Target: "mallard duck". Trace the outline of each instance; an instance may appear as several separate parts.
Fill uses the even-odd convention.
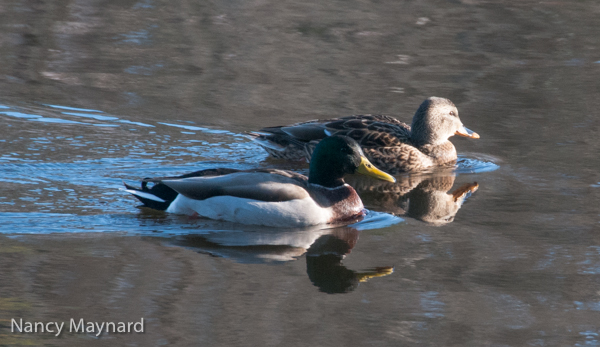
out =
[[[316,143],[326,137],[333,135],[346,135],[357,141],[370,161],[383,170],[393,173],[421,171],[438,166],[452,165],[456,162],[457,156],[455,147],[448,139],[454,134],[475,139],[480,138],[478,134],[464,127],[459,117],[457,107],[448,98],[430,97],[425,100],[416,111],[410,126],[392,117],[384,115],[359,115],[323,120],[316,120],[289,125],[263,128],[258,132],[251,132],[247,134],[273,157],[296,160],[309,159]]]
[[[393,177],[378,169],[370,163],[355,140],[345,136],[333,136],[325,139],[316,146],[311,158],[308,177],[291,171],[272,169],[239,170],[222,168],[204,170],[177,177],[168,177],[142,180],[141,189],[125,184],[126,191],[132,194],[148,207],[178,214],[195,215],[212,219],[248,224],[285,227],[298,227],[322,224],[339,223],[356,219],[364,214],[364,206],[355,190],[344,182],[343,176],[352,173],[360,173],[391,182],[396,181]],[[156,183],[151,188],[147,187],[148,182]]]

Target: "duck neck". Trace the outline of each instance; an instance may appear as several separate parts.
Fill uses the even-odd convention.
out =
[[[314,184],[329,188],[334,188],[345,185],[345,181],[341,178],[332,178],[329,174],[321,175],[316,174],[311,170],[310,170],[308,183]]]
[[[429,145],[437,146],[447,142],[447,138],[444,138],[438,135],[435,130],[429,128],[425,125],[418,122],[413,122],[413,125],[411,127],[411,142],[418,147]]]
[[[457,155],[456,150],[453,144],[449,141],[445,141],[444,143],[437,145],[431,145],[427,144],[425,145],[419,146],[419,150],[429,156],[435,158],[438,163],[445,163],[450,162],[457,159]]]

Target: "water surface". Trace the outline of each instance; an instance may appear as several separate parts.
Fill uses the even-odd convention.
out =
[[[437,346],[600,346],[600,223],[599,128],[600,5],[592,1],[460,1],[298,2],[88,1],[37,2],[16,0],[0,4],[0,185],[0,344],[63,346],[251,345],[278,346],[418,345]],[[276,230],[155,213],[138,208],[136,200],[119,190],[123,181],[134,183],[145,177],[172,175],[218,166],[231,168],[276,167],[306,172],[306,164],[274,160],[243,136],[244,131],[314,119],[366,113],[390,114],[408,122],[419,104],[428,96],[448,97],[457,105],[464,125],[482,135],[480,140],[452,138],[460,155],[456,169],[399,177],[396,186],[352,179],[370,212],[365,220],[346,227]],[[145,333],[105,334],[11,334],[11,317],[35,321],[138,321],[145,318]]]

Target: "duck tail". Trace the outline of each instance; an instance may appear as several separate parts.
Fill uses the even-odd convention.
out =
[[[284,133],[275,133],[277,134],[261,132],[248,132],[244,135],[266,150],[272,157],[290,160],[302,160],[306,159],[305,151],[306,142],[294,138]]]
[[[267,150],[271,150],[281,152],[285,150],[285,144],[281,143],[282,142],[277,139],[276,135],[260,132],[249,132],[244,132],[244,136],[262,147]]]
[[[173,201],[177,197],[178,193],[164,184],[160,183],[156,183],[150,188],[147,187],[148,181],[144,179],[141,184],[141,188],[134,187],[124,182],[123,183],[125,187],[123,190],[133,195],[147,207],[158,210],[166,210]]]
[[[174,176],[153,178],[144,178],[141,183],[141,187],[137,188],[124,182],[123,183],[125,187],[120,189],[133,195],[147,207],[158,210],[166,210],[179,194],[173,189],[160,182],[164,180],[181,179],[194,177],[213,176],[219,176],[241,171],[237,169],[221,168],[216,168],[212,169],[206,169],[178,176]],[[153,183],[153,186],[149,188],[147,183]]]

